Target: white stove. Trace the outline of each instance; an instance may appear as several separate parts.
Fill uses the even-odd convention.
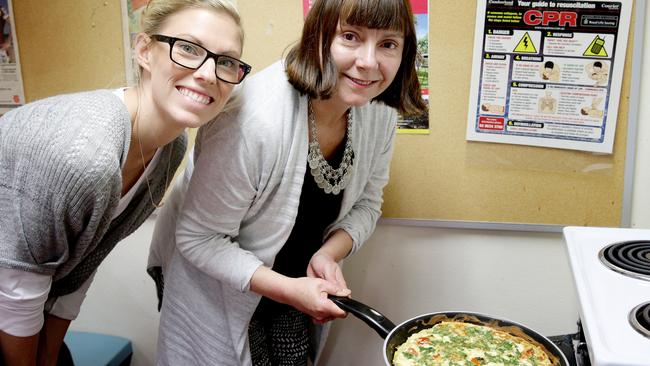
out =
[[[650,366],[650,230],[634,229],[582,227],[565,227],[564,232],[569,258],[580,305],[580,318],[592,366]]]

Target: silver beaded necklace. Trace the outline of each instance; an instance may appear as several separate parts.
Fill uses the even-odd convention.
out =
[[[353,163],[352,136],[352,122],[353,120],[351,108],[346,112],[347,116],[346,141],[342,160],[338,168],[334,170],[324,157],[318,141],[317,130],[311,99],[308,99],[308,118],[312,136],[312,140],[309,144],[308,164],[312,175],[319,188],[323,189],[328,194],[338,194],[349,184]]]

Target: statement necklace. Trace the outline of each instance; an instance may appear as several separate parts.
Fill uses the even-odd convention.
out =
[[[346,142],[342,160],[338,168],[334,170],[324,157],[318,141],[316,122],[311,100],[310,98],[308,101],[308,118],[312,136],[312,140],[309,144],[308,164],[312,175],[319,188],[323,189],[325,193],[337,195],[346,187],[349,182],[353,164],[352,135],[352,112],[350,108],[347,112]]]

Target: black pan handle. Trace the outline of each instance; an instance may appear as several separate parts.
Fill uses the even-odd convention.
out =
[[[382,339],[385,339],[392,330],[396,327],[394,323],[388,319],[383,315],[374,309],[360,302],[347,297],[341,297],[332,295],[328,295],[328,298],[338,306],[347,312],[351,313],[364,322],[376,331]]]

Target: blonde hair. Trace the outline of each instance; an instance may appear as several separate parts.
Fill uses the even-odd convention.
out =
[[[141,17],[141,32],[150,36],[154,34],[158,34],[165,24],[168,18],[180,11],[191,8],[208,9],[228,15],[234,20],[239,29],[240,37],[240,41],[243,48],[244,38],[244,32],[239,13],[235,6],[228,0],[151,0],[146,6]],[[137,70],[136,80],[140,80],[142,68],[138,65]]]
[[[225,13],[233,19],[240,29],[240,39],[243,43],[244,36],[239,13],[232,3],[228,0],[151,0],[147,5],[141,17],[141,31],[149,35],[158,33],[163,26],[168,17],[178,12],[188,8],[203,8]]]

